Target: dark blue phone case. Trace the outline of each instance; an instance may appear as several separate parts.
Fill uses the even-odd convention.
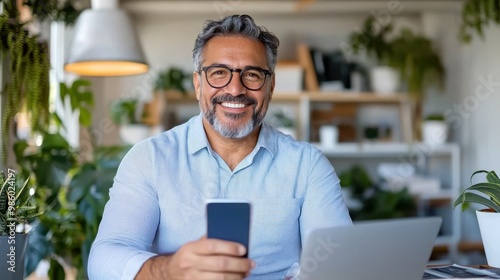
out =
[[[244,245],[247,249],[247,253],[244,257],[248,257],[250,221],[250,204],[243,202],[209,202],[207,205],[207,237],[237,242]]]

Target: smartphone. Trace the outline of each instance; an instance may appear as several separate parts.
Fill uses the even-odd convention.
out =
[[[231,200],[217,199],[207,201],[206,211],[207,209],[207,237],[237,242],[245,246],[247,253],[244,257],[248,257],[250,226],[250,215],[251,207],[249,201],[239,200]]]

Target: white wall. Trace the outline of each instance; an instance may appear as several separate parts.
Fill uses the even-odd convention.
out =
[[[500,54],[498,46],[500,46],[500,27],[496,26],[485,31],[485,40],[476,37],[472,44],[462,46],[462,57],[464,65],[460,84],[460,99],[457,104],[453,104],[452,111],[454,117],[453,122],[460,134],[460,139],[462,150],[462,180],[464,188],[470,185],[470,175],[475,171],[480,169],[500,171],[500,147],[498,139],[500,139],[500,112],[499,108],[500,102]],[[465,237],[479,238],[475,230],[477,226],[474,214],[471,210],[464,214],[465,219],[463,225]]]

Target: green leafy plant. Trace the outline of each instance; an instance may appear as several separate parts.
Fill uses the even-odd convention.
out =
[[[471,175],[471,183],[473,177],[477,174],[482,173],[486,173],[486,182],[474,184],[463,191],[461,195],[457,198],[454,204],[454,208],[461,204],[462,206],[462,210],[466,209],[468,203],[474,203],[482,205],[487,207],[495,212],[500,213],[500,180],[497,174],[493,171],[480,170],[475,172]],[[479,194],[485,195],[485,197]]]
[[[74,81],[70,88],[64,83],[60,83],[60,95],[62,100],[64,100],[68,97],[73,111],[78,110],[79,112],[79,122],[84,126],[88,127],[92,122],[92,118],[90,110],[94,105],[94,101],[92,93],[88,88],[92,84],[87,80],[79,79]]]
[[[38,20],[43,21],[47,19],[55,21],[63,22],[67,25],[73,25],[76,21],[78,17],[81,12],[75,5],[77,1],[73,0],[66,0],[62,1],[56,0],[24,0],[23,3],[30,8],[33,14]]]
[[[361,209],[356,211],[351,212],[353,219],[358,220],[382,219],[397,218],[410,217],[415,215],[416,207],[415,202],[413,198],[406,188],[398,191],[388,191],[375,188],[371,194],[363,200]]]
[[[137,119],[136,115],[138,100],[134,99],[119,99],[112,102],[110,109],[111,117],[114,123],[118,125],[127,124],[136,124],[140,122]]]
[[[0,175],[0,235],[8,235],[9,231],[16,230],[17,225],[26,225],[29,220],[40,215],[39,208],[32,197],[33,193],[30,193],[29,178],[27,179],[21,185],[17,177],[15,171],[9,168],[7,176],[2,172]],[[24,229],[22,233],[26,233]]]
[[[386,64],[389,57],[391,53],[391,46],[388,41],[387,37],[393,29],[392,25],[389,24],[384,26],[380,25],[376,25],[377,22],[373,16],[369,16],[363,24],[363,28],[359,32],[355,32],[350,35],[350,43],[352,50],[354,54],[359,54],[363,50],[369,55],[375,57],[379,63]]]
[[[392,24],[388,24],[384,26],[378,25],[374,17],[370,16],[365,20],[363,29],[357,32],[352,33],[350,37],[350,44],[354,54],[358,54],[363,50],[369,55],[375,56],[378,62],[396,69],[399,73],[402,81],[407,87],[407,91],[417,99],[422,98],[425,87],[435,84],[443,85],[445,73],[439,54],[433,46],[432,41],[423,36],[414,34],[410,29],[404,28],[398,35],[391,39],[387,37],[393,29]]]
[[[425,88],[435,84],[443,86],[444,81],[445,71],[439,55],[433,46],[432,41],[425,37],[415,34],[409,29],[402,29],[400,35],[395,38],[389,43],[391,46],[391,53],[389,57],[389,65],[398,70],[402,81],[406,84],[408,92],[418,100],[423,96]]]
[[[71,147],[61,134],[59,126],[56,131],[51,132],[43,131],[40,136],[44,139],[40,146],[32,147],[24,140],[14,143],[14,149],[17,163],[23,176],[29,176],[37,182],[38,188],[35,199],[46,203],[45,212],[33,222],[26,257],[26,268],[25,275],[29,275],[37,266],[41,260],[49,260],[51,264],[49,272],[49,278],[54,280],[65,279],[65,266],[76,267],[78,272],[77,279],[86,279],[86,264],[91,245],[96,235],[98,226],[102,216],[104,206],[108,199],[109,189],[112,185],[113,179],[121,159],[128,150],[130,146],[108,147],[97,147],[91,138],[93,155],[85,159],[80,156],[80,151]],[[89,85],[85,82],[79,82],[68,88],[69,92],[61,91],[61,95],[70,101],[72,110],[91,110],[93,97],[90,91],[72,90],[70,88],[79,89],[83,85]],[[80,117],[80,124],[85,128],[85,121]]]
[[[2,112],[2,135],[10,135],[11,124],[16,114],[21,111],[28,113],[31,120],[31,130],[38,131],[46,127],[49,120],[49,72],[50,66],[48,56],[48,48],[46,43],[40,40],[39,35],[29,33],[27,26],[33,21],[53,20],[65,22],[68,26],[75,22],[80,13],[75,0],[24,0],[20,1],[14,0],[4,0],[0,2],[3,7],[3,12],[0,16],[0,54],[4,57],[3,61],[8,62],[9,76],[1,93],[6,97]],[[25,22],[21,21],[18,9],[18,4],[30,9],[32,14],[32,20]],[[4,137],[0,153],[5,161],[10,137]]]
[[[358,165],[354,165],[353,167],[339,175],[339,178],[343,187],[351,189],[352,198],[360,202],[361,207],[358,209],[350,209],[349,211],[353,220],[387,219],[392,218],[410,217],[415,215],[416,208],[415,201],[406,188],[396,192],[384,190],[375,184],[362,166]]]
[[[277,110],[279,111],[275,111],[272,115],[273,121],[274,122],[276,127],[281,127],[292,128],[295,126],[293,118],[290,117],[281,110]]]
[[[460,29],[460,37],[462,41],[467,43],[472,41],[473,33],[476,32],[480,37],[484,39],[484,28],[488,26],[492,22],[498,25],[500,24],[500,0],[465,0],[464,3],[462,13],[462,21]]]
[[[51,193],[55,191],[57,197],[53,200],[49,209],[33,223],[27,254],[26,269],[28,274],[32,272],[41,260],[47,259],[51,261],[50,279],[65,279],[64,265],[69,265],[78,269],[77,279],[86,279],[86,268],[91,245],[95,238],[105,205],[109,198],[109,189],[113,183],[113,179],[121,160],[130,147],[127,146],[101,147],[95,149],[92,161],[73,164],[65,175],[63,184],[50,186]],[[30,167],[36,171],[38,165],[34,164]],[[48,157],[48,154],[42,154],[37,157]],[[72,156],[77,156],[75,151],[71,151]],[[38,199],[46,200],[45,196]]]
[[[19,14],[16,5],[16,1],[3,1],[4,13],[0,15],[0,52],[4,57],[8,57],[7,61],[7,65],[10,76],[2,90],[5,100],[2,116],[2,135],[7,136],[10,134],[11,125],[15,115],[22,110],[29,113],[31,120],[31,126],[35,130],[45,126],[48,122],[49,116],[49,70],[48,49],[46,44],[39,42],[38,36],[29,33],[26,28],[27,23],[20,21]],[[2,148],[2,156],[4,160],[8,145],[8,137],[4,137]]]
[[[191,76],[187,75],[182,69],[174,67],[170,68],[160,72],[155,80],[155,84],[154,88],[156,91],[159,90],[165,91],[170,90],[176,90],[183,94],[187,92],[184,86],[185,80]]]
[[[445,118],[443,114],[429,114],[431,115],[427,115],[424,119],[424,121],[445,121]]]
[[[37,200],[47,202],[46,212],[33,223],[30,238],[26,262],[26,275],[32,272],[41,260],[49,259],[51,263],[50,279],[64,279],[65,274],[61,262],[78,268],[79,279],[85,279],[85,269],[91,245],[95,237],[105,204],[109,198],[108,192],[121,159],[129,148],[128,146],[118,147],[99,147],[95,148],[92,161],[77,162],[78,151],[71,148],[64,138],[58,133],[45,133],[42,145],[35,151],[30,151],[26,141],[20,141],[16,143],[16,158],[24,173],[29,174],[39,182],[39,189],[37,193]]]
[[[373,182],[369,175],[363,167],[359,165],[353,165],[349,170],[342,172],[339,176],[340,181],[342,186],[351,188],[353,195],[358,198],[363,196],[366,191],[374,186]]]

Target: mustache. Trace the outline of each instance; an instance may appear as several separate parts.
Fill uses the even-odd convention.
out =
[[[227,94],[228,95],[222,95],[213,97],[211,100],[212,105],[215,105],[216,103],[229,102],[242,103],[246,104],[251,105],[257,104],[257,100],[246,95],[241,95],[235,96]]]

